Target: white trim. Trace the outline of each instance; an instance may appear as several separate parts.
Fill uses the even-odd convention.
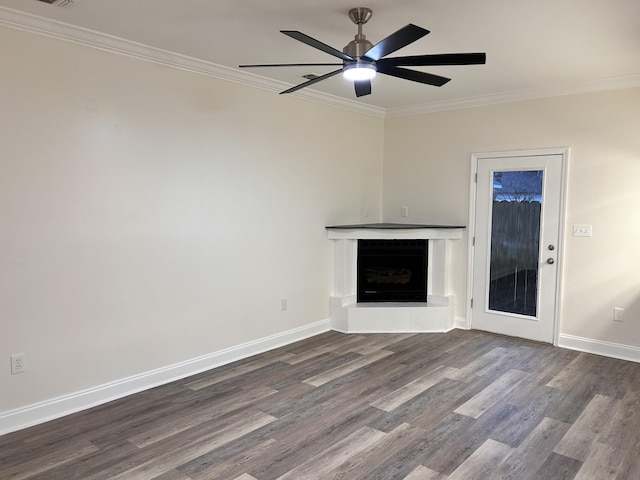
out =
[[[508,151],[475,153],[471,155],[471,167],[469,209],[467,281],[466,313],[467,317],[466,321],[468,330],[473,328],[473,318],[471,304],[471,300],[473,293],[474,255],[475,249],[472,241],[475,234],[475,221],[477,188],[476,179],[479,159],[556,155],[560,155],[562,159],[560,186],[560,204],[557,255],[558,268],[556,277],[555,308],[553,331],[553,344],[558,346],[559,338],[559,327],[561,315],[561,304],[563,287],[565,242],[567,187],[569,155],[570,147],[554,147],[552,148],[516,150]]]
[[[245,85],[259,88],[276,93],[291,87],[288,83],[278,81],[248,72],[242,71],[184,55],[146,45],[77,26],[0,6],[0,25],[50,37],[89,47],[154,63]],[[385,109],[311,90],[307,89],[291,94],[299,98],[376,117],[384,117]]]
[[[558,240],[558,259],[557,278],[555,304],[555,321],[553,339],[553,344],[557,346],[559,342],[560,332],[560,320],[562,317],[562,304],[564,280],[565,264],[564,260],[565,256],[566,221],[568,190],[568,173],[570,157],[570,147],[564,147],[556,150],[561,151],[563,166],[562,164],[561,179],[559,231]]]
[[[463,235],[464,226],[456,226],[454,227],[428,228],[401,229],[363,228],[328,228],[328,238],[331,240],[354,239],[386,239],[390,240],[401,239],[407,239],[411,240],[420,239],[436,240],[449,239],[461,239]]]
[[[274,92],[278,92],[290,87],[290,84],[183,55],[149,46],[106,34],[2,6],[0,6],[0,25],[14,28],[71,42],[82,45],[163,65],[263,89]],[[462,98],[446,100],[386,109],[305,88],[291,95],[299,98],[376,117],[399,117],[451,110],[507,103],[559,96],[579,94],[600,91],[640,87],[640,73],[621,76],[597,79],[576,84],[505,92]]]
[[[58,418],[161,385],[165,384],[227,364],[308,338],[331,330],[331,321],[327,319],[222,350],[146,372],[73,393],[9,411],[0,412],[0,435],[15,431]]]
[[[528,149],[504,151],[498,151],[480,152],[472,154],[472,158],[480,159],[487,158],[501,158],[533,156],[561,155],[565,155],[569,151],[569,147],[564,146],[562,147],[556,147],[533,149]]]
[[[469,216],[467,234],[467,248],[468,252],[467,259],[467,294],[465,300],[466,319],[465,320],[465,329],[472,330],[472,308],[471,304],[473,295],[473,280],[475,245],[474,246],[475,230],[475,216],[477,188],[477,180],[478,158],[473,154],[470,159],[470,185],[469,208]]]
[[[566,334],[559,334],[558,346],[569,349],[630,361],[636,362],[640,362],[640,347],[615,343],[594,339],[587,338]]]
[[[432,102],[395,108],[386,109],[386,117],[402,117],[451,110],[525,101],[546,98],[629,88],[635,88],[640,86],[640,73],[592,80],[571,85],[548,87],[497,93],[479,96]]]

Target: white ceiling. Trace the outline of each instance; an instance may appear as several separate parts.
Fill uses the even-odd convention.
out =
[[[427,28],[432,33],[390,56],[434,53],[487,52],[487,65],[419,68],[425,71],[451,77],[452,81],[442,87],[434,87],[382,75],[374,78],[372,95],[355,99],[352,85],[338,75],[300,91],[311,89],[362,104],[388,110],[453,103],[525,98],[613,87],[640,85],[640,0],[369,0],[362,4],[349,0],[75,0],[72,4],[62,7],[34,0],[0,0],[0,6],[55,20],[238,70],[239,74],[260,82],[256,75],[283,82],[283,89],[304,81],[302,75],[309,73],[321,74],[336,69],[332,67],[255,69],[250,73],[236,68],[241,63],[334,62],[335,58],[279,33],[281,29],[298,30],[340,50],[353,38],[358,28],[348,19],[347,12],[351,7],[366,6],[373,9],[373,18],[363,27],[368,39],[375,43],[409,22]]]

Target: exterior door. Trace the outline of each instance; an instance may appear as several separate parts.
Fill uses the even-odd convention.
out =
[[[553,343],[555,329],[562,194],[563,154],[545,154],[541,155],[476,158],[477,170],[473,250],[471,320],[472,328],[545,342]]]

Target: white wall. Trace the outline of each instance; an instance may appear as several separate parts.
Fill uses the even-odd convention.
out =
[[[568,146],[570,150],[565,240],[565,256],[560,333],[640,348],[640,217],[638,210],[640,203],[640,88],[579,95],[389,119],[385,122],[385,157],[383,175],[383,218],[387,221],[468,224],[471,153]],[[456,262],[451,288],[458,297],[457,316],[465,317],[467,241],[456,243],[453,256]],[[571,236],[571,224],[593,224],[593,238],[579,238]],[[616,324],[612,321],[612,307],[625,307],[625,322]],[[401,205],[409,206],[410,218],[400,218]]]
[[[330,246],[324,225],[360,221],[364,204],[370,207],[373,219],[380,216],[383,120],[232,83],[3,27],[0,31],[0,131],[0,385],[0,413],[100,385],[327,319],[331,275]],[[9,354],[25,352],[28,371],[12,377],[9,373]],[[288,298],[288,311],[280,311],[280,298]]]

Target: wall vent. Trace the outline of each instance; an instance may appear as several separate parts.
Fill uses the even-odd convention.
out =
[[[74,0],[39,0],[39,1],[57,6],[62,7],[70,5],[74,3]]]

